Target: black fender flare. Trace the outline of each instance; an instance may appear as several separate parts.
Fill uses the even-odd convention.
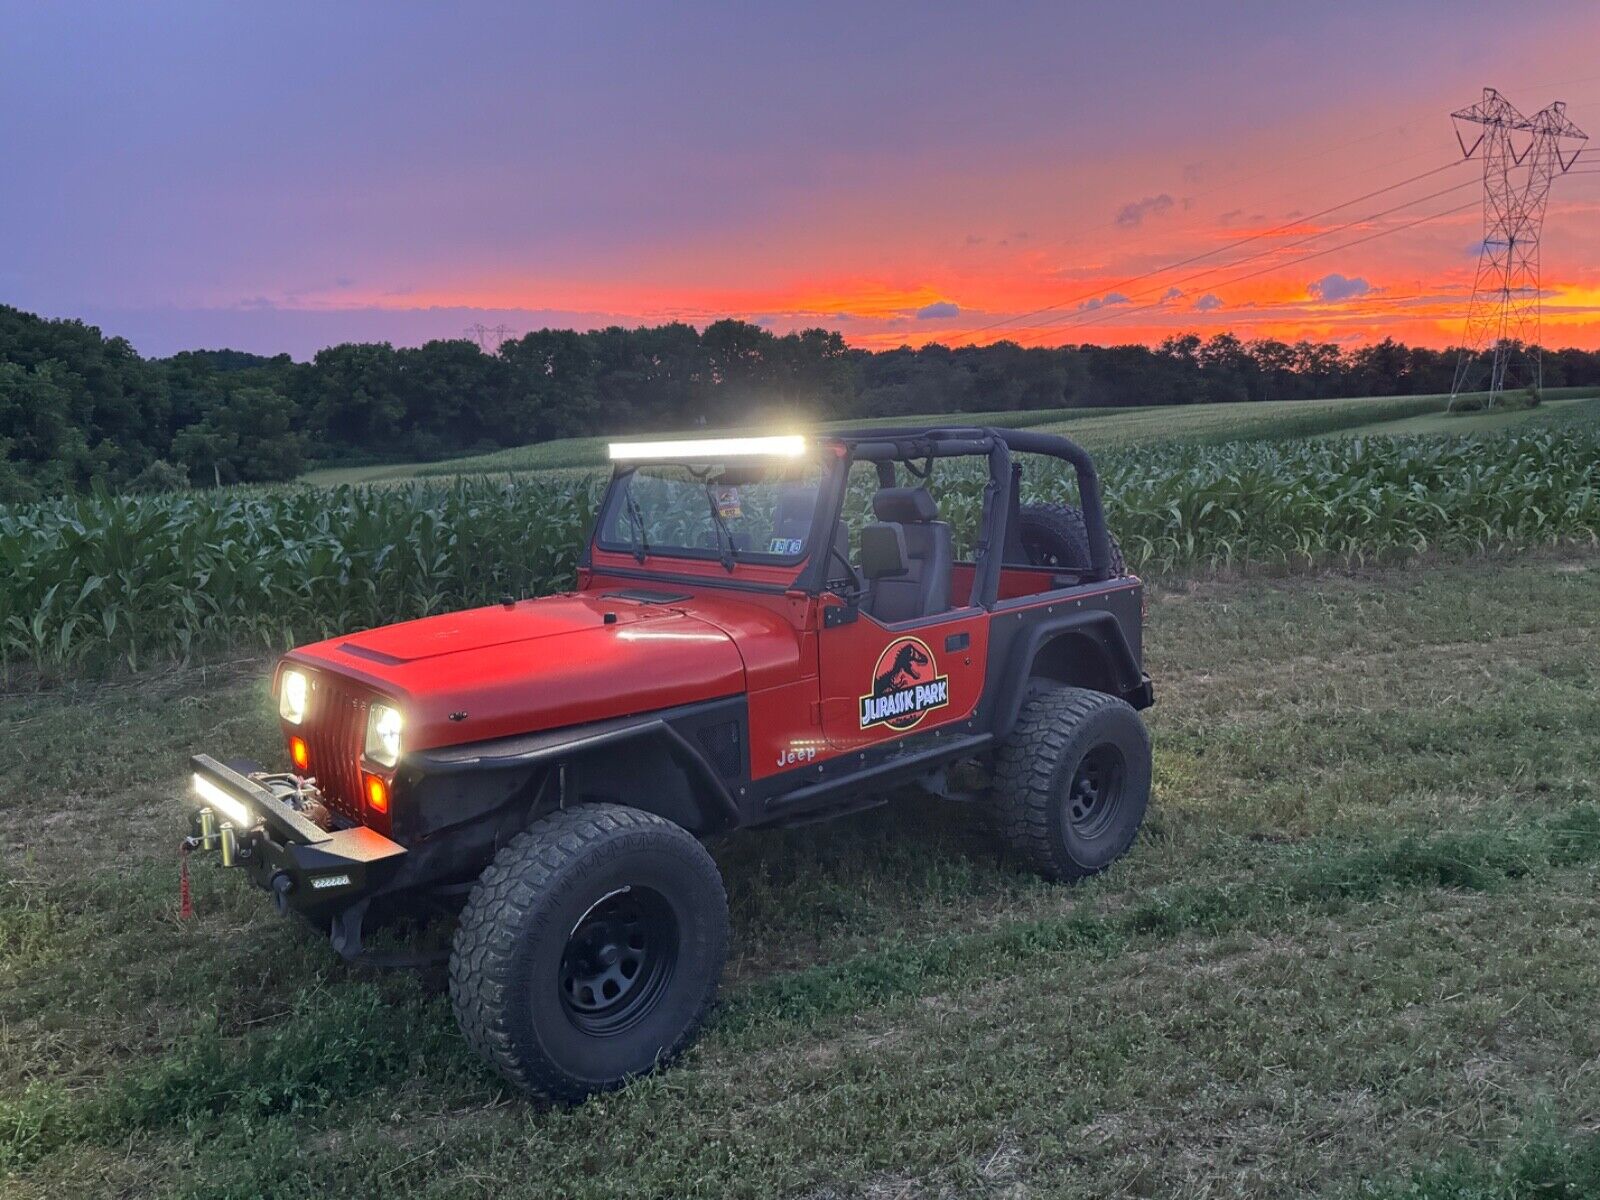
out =
[[[1028,685],[1035,663],[1050,644],[1069,637],[1093,647],[1105,677],[1115,685],[1112,693],[1140,708],[1147,707],[1151,701],[1149,682],[1114,613],[1101,610],[1084,610],[1045,619],[1029,625],[1018,632],[996,686],[992,712],[994,738],[1006,738],[1014,728],[1027,697]]]
[[[582,725],[409,754],[404,758],[398,781],[403,783],[407,801],[396,805],[396,819],[414,827],[395,830],[425,837],[493,816],[508,805],[526,798],[531,785],[541,791],[550,770],[601,751],[613,752],[623,746],[650,746],[662,749],[689,779],[700,815],[700,835],[722,832],[740,824],[740,812],[728,787],[702,752],[673,725],[670,711],[601,720]]]

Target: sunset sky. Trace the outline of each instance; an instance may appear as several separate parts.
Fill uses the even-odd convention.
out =
[[[1546,344],[1600,345],[1600,4],[1504,5],[1388,2],[901,5],[165,4],[5,4],[0,31],[0,301],[52,316],[84,316],[151,355],[218,345],[304,357],[343,339],[417,343],[481,324],[516,330],[743,317],[779,331],[825,325],[862,347],[1013,338],[1025,344],[1153,341],[1177,331],[1356,341],[1389,336],[1437,345],[1457,340],[1481,234],[1477,167],[1461,159],[1449,114],[1493,85],[1527,113],[1560,98],[1597,143],[1554,188],[1543,240]],[[1267,230],[1279,232],[1162,274],[1148,273]],[[1319,211],[1429,171],[1431,175],[1320,217]]]

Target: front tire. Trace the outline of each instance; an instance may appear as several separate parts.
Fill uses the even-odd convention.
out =
[[[1028,702],[996,758],[993,803],[1000,832],[1009,845],[1046,878],[1073,882],[1103,870],[1127,851],[1137,834],[1148,804],[1152,772],[1150,739],[1136,711],[1121,699],[1094,691],[1063,687],[1044,692]]]
[[[453,1009],[468,1043],[508,1081],[529,1094],[568,1104],[616,1087],[673,1059],[694,1039],[714,1000],[728,946],[728,907],[720,875],[710,855],[688,831],[653,814],[615,804],[586,804],[542,817],[499,852],[471,893],[455,935],[449,974]]]

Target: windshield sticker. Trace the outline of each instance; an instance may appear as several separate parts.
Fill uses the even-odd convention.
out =
[[[879,658],[874,669],[871,693],[860,697],[860,728],[865,729],[883,724],[897,731],[909,730],[921,722],[928,712],[944,707],[949,701],[947,676],[939,675],[936,660],[927,644],[914,637],[902,637],[890,643]]]
[[[768,552],[777,555],[795,555],[803,552],[804,538],[792,538],[774,537],[770,539]]]
[[[737,486],[727,486],[714,488],[715,507],[719,517],[726,520],[742,518],[742,510],[739,492]]]

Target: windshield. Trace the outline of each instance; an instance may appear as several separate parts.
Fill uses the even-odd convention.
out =
[[[794,562],[805,556],[823,474],[818,461],[788,461],[751,464],[648,464],[620,473],[612,487],[600,525],[599,542],[604,549],[631,553],[642,560],[653,555],[707,558],[724,562]]]

